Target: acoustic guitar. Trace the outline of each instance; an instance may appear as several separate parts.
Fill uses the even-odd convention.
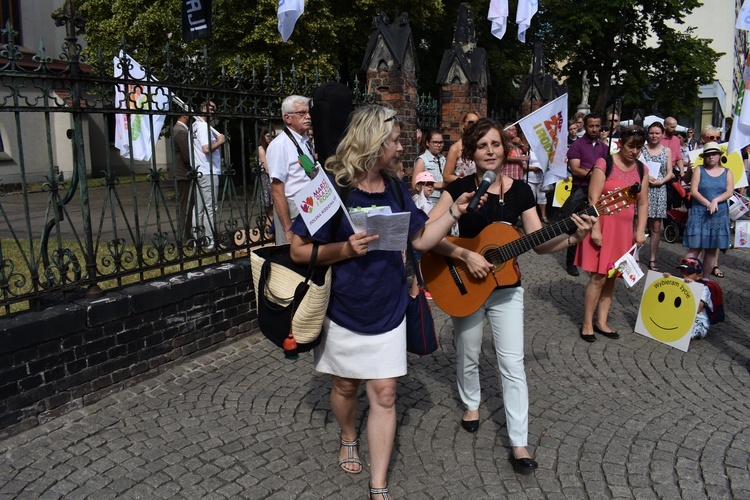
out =
[[[437,306],[447,314],[458,317],[465,317],[477,311],[496,288],[513,285],[520,280],[520,272],[514,258],[560,235],[578,229],[570,217],[523,236],[514,226],[504,222],[493,223],[485,227],[475,238],[446,237],[446,239],[461,247],[480,254],[494,266],[490,273],[483,279],[473,277],[463,261],[443,256],[432,251],[422,254],[421,269],[424,281]],[[603,216],[618,212],[634,202],[640,189],[640,185],[636,184],[602,196],[596,205],[589,206],[577,215]]]

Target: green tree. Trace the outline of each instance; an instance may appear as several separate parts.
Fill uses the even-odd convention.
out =
[[[268,59],[274,67],[288,69],[293,63],[302,74],[312,75],[317,69],[324,79],[339,74],[345,81],[359,71],[371,28],[372,19],[382,10],[392,17],[403,12],[409,12],[412,25],[438,25],[444,15],[441,0],[392,0],[387,2],[370,0],[306,0],[304,14],[297,22],[294,33],[288,42],[282,41],[277,29],[277,0],[213,0],[213,37],[206,45],[217,64],[233,68],[238,60],[245,71],[254,67],[261,71]],[[176,57],[190,57],[202,49],[204,41],[182,42],[180,0],[79,0],[79,12],[89,20],[86,33],[90,56],[100,47],[106,59],[117,53],[120,40],[124,37],[134,58],[143,58],[147,52],[154,66],[164,62],[163,49],[168,42]]]
[[[597,0],[546,0],[538,16],[537,35],[544,43],[551,70],[559,77],[568,80],[572,91],[571,102],[580,97],[581,76],[585,69],[592,84],[592,109],[602,112],[613,105],[614,84],[619,81],[623,89],[618,91],[625,111],[640,108],[676,116],[690,115],[694,106],[698,105],[698,86],[712,82],[715,69],[715,61],[721,55],[708,46],[709,40],[692,37],[689,28],[675,29],[673,24],[684,25],[684,17],[700,4],[699,0],[624,0],[612,2],[601,2]]]
[[[345,81],[351,82],[357,74],[362,81],[361,67],[372,28],[372,21],[382,10],[393,20],[403,12],[408,13],[421,70],[417,75],[419,92],[437,95],[436,78],[443,54],[451,45],[460,0],[306,0],[304,15],[297,22],[294,33],[288,42],[283,42],[277,30],[277,0],[214,0],[213,38],[205,44],[217,66],[211,69],[215,74],[223,63],[231,74],[238,59],[246,75],[254,67],[263,78],[266,61],[270,61],[275,78],[281,68],[286,74],[293,62],[299,73],[311,77],[317,69],[322,80],[338,75]],[[173,55],[172,64],[177,63],[180,57],[191,58],[203,51],[204,41],[182,42],[180,0],[77,0],[79,12],[89,20],[86,32],[89,56],[95,56],[100,47],[106,61],[116,54],[123,37],[127,43],[131,56],[143,63],[147,54],[152,65],[158,68],[164,63],[163,49],[168,42]],[[490,34],[487,14],[490,0],[481,0],[472,5],[479,46],[487,50],[491,85],[489,92],[491,108],[506,108],[518,105],[518,91],[514,84],[514,76],[528,73],[532,47],[517,42],[512,24],[501,42]]]

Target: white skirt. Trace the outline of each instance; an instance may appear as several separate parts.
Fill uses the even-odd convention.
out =
[[[395,329],[381,334],[365,334],[347,329],[339,325],[326,316],[323,325],[320,345],[314,349],[314,361],[316,371],[342,377],[362,380],[394,378],[407,374],[406,331],[405,318]]]

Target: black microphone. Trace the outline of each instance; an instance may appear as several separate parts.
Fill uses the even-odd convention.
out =
[[[481,182],[478,186],[474,196],[471,200],[466,210],[467,213],[474,213],[477,208],[478,208],[481,197],[485,194],[490,186],[496,179],[496,174],[492,171],[487,171],[484,175]]]

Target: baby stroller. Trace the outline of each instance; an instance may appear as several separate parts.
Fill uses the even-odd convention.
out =
[[[688,217],[688,211],[681,207],[667,210],[667,216],[663,231],[664,238],[668,243],[673,243],[684,234]],[[675,193],[689,210],[691,196],[690,192],[685,190],[678,180],[671,185]]]
[[[672,243],[676,242],[678,238],[682,237],[685,229],[688,218],[688,212],[678,209],[671,209],[667,211],[667,216],[663,231],[664,238],[667,242]]]

